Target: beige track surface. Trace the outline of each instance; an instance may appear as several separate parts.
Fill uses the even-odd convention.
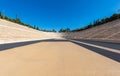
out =
[[[85,48],[74,44],[70,42],[40,42],[42,43],[38,43],[25,46],[7,50],[3,51],[0,52],[0,76],[120,76],[120,63],[119,63],[108,58],[93,52]]]

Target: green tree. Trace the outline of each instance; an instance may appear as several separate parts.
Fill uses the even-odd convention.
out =
[[[6,16],[4,16],[4,19],[8,20],[10,19]]]
[[[17,23],[21,23],[21,20],[18,18],[16,18],[15,21]]]
[[[112,16],[108,18],[104,18],[100,20],[96,20],[91,24],[90,24],[85,27],[73,30],[73,32],[85,30],[93,27],[98,26],[105,23],[118,19],[120,19],[120,14],[113,14]]]
[[[64,29],[60,29],[59,32],[71,32],[70,28],[66,28]]]
[[[3,19],[4,17],[1,11],[0,13],[0,18]]]
[[[53,28],[52,32],[56,32],[55,28],[54,30]]]

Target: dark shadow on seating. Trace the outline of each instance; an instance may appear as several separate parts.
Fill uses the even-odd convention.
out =
[[[28,45],[37,43],[42,42],[64,42],[68,40],[60,40],[52,39],[48,39],[46,40],[40,40],[30,41],[22,42],[12,43],[4,44],[0,44],[0,51],[3,51],[9,49],[18,47]]]
[[[71,41],[71,42],[86,48],[97,53],[109,58],[118,62],[120,62],[120,54],[115,52],[113,52],[106,50],[94,47],[83,44]]]

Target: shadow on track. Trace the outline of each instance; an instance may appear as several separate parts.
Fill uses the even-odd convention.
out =
[[[68,40],[60,40],[52,39],[48,39],[46,40],[40,40],[30,41],[22,42],[12,43],[4,44],[0,44],[0,51],[4,51],[5,50],[14,48],[27,45],[33,44],[41,42],[64,42]]]
[[[74,40],[81,41],[87,43],[88,43],[96,45],[102,46],[114,49],[120,50],[120,43],[116,43],[108,42],[97,41],[91,40],[84,40],[80,39],[76,39]]]
[[[90,50],[102,55],[109,58],[118,62],[120,62],[120,54],[118,53],[113,52],[106,50],[94,47],[83,44],[71,41],[71,42],[83,47],[84,47]]]

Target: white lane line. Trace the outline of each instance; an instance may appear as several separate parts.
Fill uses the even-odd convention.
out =
[[[120,54],[120,50],[116,50],[116,49],[109,48],[102,46],[92,44],[83,42],[81,41],[74,40],[68,39],[71,41],[78,43],[83,44],[94,47],[106,50],[111,52],[115,52]]]

